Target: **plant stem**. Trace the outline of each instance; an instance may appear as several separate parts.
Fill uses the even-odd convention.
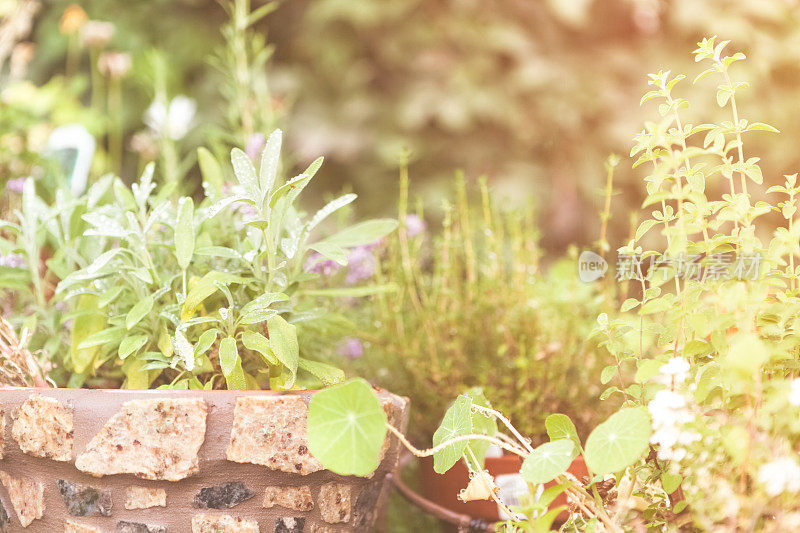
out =
[[[496,438],[480,434],[473,434],[457,436],[447,440],[434,447],[427,449],[418,449],[397,429],[389,423],[386,424],[388,430],[397,437],[400,441],[411,453],[417,457],[427,457],[432,456],[440,451],[453,444],[460,442],[474,440],[482,440],[498,446],[505,450],[515,454],[521,457],[525,457],[529,454],[525,450],[508,444]]]

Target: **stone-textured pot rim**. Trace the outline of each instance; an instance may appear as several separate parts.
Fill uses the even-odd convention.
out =
[[[65,530],[65,523],[78,527],[69,531],[84,533],[141,531],[130,527],[148,526],[151,533],[205,531],[204,526],[238,526],[228,533],[252,533],[259,524],[261,533],[322,531],[333,533],[371,532],[391,490],[390,473],[396,468],[400,442],[389,438],[377,469],[369,477],[342,476],[321,467],[309,453],[306,432],[307,407],[318,390],[241,390],[95,389],[35,387],[2,387],[0,397],[0,530],[52,533]],[[386,413],[402,429],[407,420],[408,400],[377,388]],[[100,494],[96,502],[84,494]]]

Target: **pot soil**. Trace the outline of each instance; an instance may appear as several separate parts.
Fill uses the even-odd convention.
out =
[[[433,469],[433,457],[422,458],[422,476],[423,492],[429,500],[453,512],[468,515],[475,519],[481,519],[489,521],[499,521],[500,517],[496,503],[492,500],[483,500],[467,502],[463,502],[457,498],[460,491],[466,487],[469,482],[469,474],[463,463],[459,462],[443,475],[437,474]],[[522,459],[515,455],[505,455],[501,457],[486,457],[485,462],[485,469],[494,477],[502,475],[519,473],[522,465]],[[580,455],[571,464],[568,471],[579,479],[589,475],[583,459]],[[562,494],[555,499],[550,508],[556,507],[567,504],[566,495]],[[559,515],[558,520],[563,521],[567,519],[568,515],[566,511]],[[553,486],[556,482],[548,482],[545,487]]]
[[[140,391],[13,388],[0,391],[0,532],[130,533],[276,533],[372,531],[386,502],[391,485],[385,476],[396,469],[400,446],[396,439],[387,440],[383,459],[377,470],[367,478],[340,476],[324,469],[308,450],[306,426],[307,404],[314,392],[226,391]],[[405,428],[409,401],[385,392],[378,393],[391,422]]]

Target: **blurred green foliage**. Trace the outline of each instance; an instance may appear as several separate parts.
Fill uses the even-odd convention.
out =
[[[506,0],[490,3],[468,0],[429,2],[397,0],[286,2],[252,27],[254,38],[266,36],[275,50],[264,82],[284,123],[289,145],[299,164],[308,164],[318,152],[328,154],[327,191],[338,191],[344,183],[353,183],[372,213],[390,212],[395,201],[384,193],[402,148],[412,150],[411,166],[430,212],[439,211],[452,168],[463,168],[468,176],[488,175],[498,196],[511,202],[532,193],[538,200],[545,249],[563,251],[567,242],[588,242],[603,181],[602,161],[609,152],[625,153],[643,114],[635,102],[646,89],[645,71],[676,65],[700,35],[719,34],[752,58],[741,75],[754,87],[743,104],[787,134],[769,146],[754,143],[753,149],[770,161],[764,173],[778,175],[790,172],[797,162],[790,143],[800,133],[789,119],[800,74],[800,24],[800,4],[795,0],[690,1],[624,0]],[[188,95],[198,101],[198,124],[226,125],[231,113],[218,103],[227,76],[208,66],[210,56],[225,57],[222,27],[228,19],[224,9],[211,0],[91,1],[80,2],[92,19],[113,21],[117,29],[110,46],[133,53],[133,71],[123,87],[126,140],[140,129],[142,114],[154,96],[152,74],[146,59],[149,48],[160,48],[168,66],[167,93]],[[41,82],[62,71],[68,41],[56,28],[68,1],[56,0],[43,5],[32,35],[38,49],[30,68],[34,80]],[[624,196],[615,200],[615,210],[634,210],[641,200],[632,171],[625,169],[616,180]],[[628,223],[619,216],[610,231],[615,243],[628,235]],[[207,126],[186,141],[191,149]],[[128,180],[138,174],[128,161]],[[200,182],[196,166],[189,176]],[[254,0],[253,10],[266,3]]]

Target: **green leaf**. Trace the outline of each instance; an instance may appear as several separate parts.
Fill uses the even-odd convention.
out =
[[[203,301],[218,290],[218,284],[225,286],[234,283],[243,283],[243,278],[226,273],[215,271],[211,271],[202,277],[189,291],[181,310],[181,321],[186,322],[191,318]]]
[[[288,389],[293,386],[299,362],[299,348],[295,326],[288,323],[281,315],[276,315],[267,320],[266,323],[270,341],[270,345],[275,356],[291,373],[291,378],[284,387]]]
[[[278,364],[279,362],[275,356],[270,345],[270,341],[263,335],[257,332],[249,330],[245,330],[242,334],[242,342],[245,347],[250,350],[255,351],[260,354],[267,364],[274,365]]]
[[[236,340],[233,337],[229,336],[220,341],[219,355],[220,365],[223,374],[226,378],[232,374],[237,364],[240,364]]]
[[[481,413],[476,410],[472,410],[471,418],[472,426],[472,432],[476,434],[481,434],[489,436],[493,436],[498,432],[497,422],[493,416],[488,415]],[[478,464],[474,466],[478,469],[483,469],[484,465],[485,456],[488,450],[490,442],[482,440],[469,441],[468,445],[477,460]],[[468,396],[471,400],[473,405],[488,408],[492,407],[481,388],[475,387],[465,392],[464,395]],[[472,461],[472,457],[468,456],[469,460]]]
[[[119,342],[125,334],[124,328],[119,327],[110,327],[94,333],[85,338],[79,345],[78,348],[83,349],[96,347],[111,343]]]
[[[231,153],[231,160],[236,178],[249,197],[260,206],[261,193],[255,169],[251,160],[241,149],[234,148]]]
[[[657,224],[657,221],[652,219],[648,219],[643,222],[640,225],[636,230],[635,239],[637,241],[641,240],[644,235],[655,225]]]
[[[640,459],[647,449],[651,433],[650,418],[645,408],[638,407],[633,408],[623,408],[596,427],[587,440],[584,454],[587,465],[595,474],[601,476],[623,470]]]
[[[309,248],[317,252],[326,259],[334,261],[342,266],[346,266],[348,262],[346,252],[341,246],[331,243],[323,242],[319,242],[309,246]]]
[[[188,197],[180,198],[178,206],[178,212],[175,230],[175,251],[178,263],[182,270],[186,270],[191,261],[195,246],[195,236],[193,219],[194,215],[194,205],[192,199]]]
[[[355,247],[373,243],[396,229],[398,225],[397,221],[393,219],[375,219],[362,222],[349,227],[321,241],[326,243],[338,245],[343,248]]]
[[[277,314],[277,310],[271,309],[254,309],[242,315],[239,322],[244,325],[248,325],[260,323],[265,321]]]
[[[756,122],[749,125],[746,131],[765,131],[775,133],[780,133],[780,131],[774,127],[768,124],[760,122]]]
[[[228,390],[248,390],[248,376],[244,371],[241,364],[241,360],[237,359],[236,363],[230,374],[225,377]]]
[[[573,455],[573,459],[580,453],[581,447],[581,443],[575,425],[567,415],[557,413],[549,415],[545,421],[545,427],[548,435],[551,441],[566,439],[572,441],[574,445]]]
[[[435,447],[455,437],[467,435],[472,432],[471,408],[472,400],[468,396],[460,395],[446,412],[440,425],[433,435],[433,446]],[[440,474],[445,473],[458,461],[465,452],[469,443],[466,439],[446,446],[441,450],[434,454],[434,471]]]
[[[624,313],[636,307],[640,304],[639,300],[635,298],[627,298],[623,303],[620,310]]]
[[[130,358],[125,361],[123,365],[123,371],[127,378],[124,384],[124,388],[131,390],[145,390],[149,388],[151,382],[148,369],[148,363],[143,360],[135,358]]]
[[[200,147],[197,151],[198,161],[203,181],[209,185],[217,195],[221,195],[223,187],[224,181],[222,170],[215,157],[205,147]]]
[[[547,483],[565,472],[572,462],[575,445],[570,439],[560,439],[543,444],[538,447],[524,459],[521,471],[522,478],[529,483],[536,484]]]
[[[600,379],[602,384],[604,385],[608,383],[617,375],[618,369],[616,365],[608,365],[602,369],[601,375]]]
[[[148,335],[134,335],[132,336],[126,336],[119,345],[118,354],[120,359],[124,359],[130,355],[135,353],[145,345],[148,339]]]
[[[345,375],[344,371],[334,366],[323,363],[302,358],[299,358],[299,368],[311,374],[319,380],[323,386],[327,387],[342,383],[345,379]]]
[[[131,308],[126,317],[126,328],[129,330],[138,324],[152,309],[154,305],[154,300],[152,295],[149,295],[143,298]]]
[[[672,494],[680,485],[682,481],[682,477],[680,475],[667,472],[662,472],[661,477],[661,481],[662,487],[667,494]]]
[[[216,340],[219,333],[218,329],[211,329],[203,332],[200,336],[194,348],[195,357],[201,355],[205,353],[209,350]]]
[[[327,204],[314,215],[307,225],[306,232],[310,232],[326,218],[339,209],[351,203],[357,198],[357,194],[346,194],[331,201]]]
[[[115,300],[125,289],[125,287],[121,285],[117,285],[104,292],[98,298],[97,302],[97,306],[100,310],[104,308]]]
[[[382,448],[385,440],[387,419],[381,403],[369,384],[364,379],[354,379],[314,394],[310,402],[307,420],[309,449],[312,455],[322,463],[325,468],[341,475],[367,476],[378,467]]]
[[[93,295],[83,295],[78,299],[77,310],[84,310],[89,312],[80,314],[75,318],[72,329],[72,339],[70,351],[70,357],[76,374],[84,373],[92,366],[99,351],[99,346],[80,348],[81,343],[90,336],[104,329],[106,324],[105,314],[94,312],[96,308],[97,297]]]
[[[290,191],[294,191],[292,196],[294,197],[302,191],[311,179],[311,176],[304,173],[293,178],[274,191],[269,198],[268,206],[271,208],[275,207],[276,203],[282,198],[287,195]]]
[[[267,141],[261,157],[259,180],[262,193],[260,200],[262,205],[266,196],[270,195],[277,179],[277,175],[282,141],[282,133],[280,129],[276,129],[269,137]]]

